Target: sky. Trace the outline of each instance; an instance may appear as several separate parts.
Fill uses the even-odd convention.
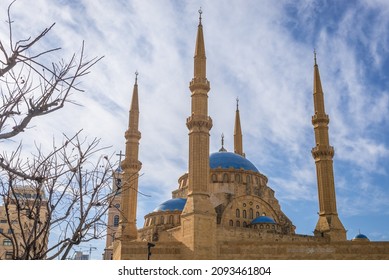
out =
[[[150,0],[93,1],[35,0],[33,5],[29,0],[17,0],[12,9],[15,35],[22,39],[35,35],[56,21],[55,27],[37,48],[62,47],[53,59],[68,58],[79,51],[84,40],[87,57],[105,56],[82,81],[81,86],[86,92],[71,96],[80,106],[69,104],[59,111],[32,121],[30,128],[13,140],[1,143],[3,149],[11,151],[19,141],[23,140],[25,151],[33,147],[33,141],[49,146],[54,138],[62,138],[62,132],[70,136],[83,128],[83,136],[102,138],[102,145],[112,146],[106,154],[118,153],[125,148],[124,133],[128,125],[128,114],[136,71],[138,75],[140,111],[140,159],[142,166],[139,190],[149,196],[138,196],[138,227],[143,226],[143,217],[161,203],[171,197],[171,192],[178,187],[177,179],[188,170],[188,132],[185,122],[190,113],[190,92],[188,86],[193,76],[193,58],[198,20],[198,11],[201,6],[207,59],[207,77],[211,84],[209,95],[209,114],[213,120],[210,148],[212,153],[220,149],[220,135],[224,133],[225,149],[233,151],[233,131],[236,101],[238,97],[243,135],[243,145],[246,156],[269,180],[268,185],[273,189],[283,211],[294,223],[297,233],[312,234],[318,219],[318,206],[315,167],[311,152],[315,144],[311,118],[313,114],[313,53],[316,49],[324,94],[326,111],[330,118],[329,131],[331,145],[335,147],[334,168],[338,213],[350,239],[360,232],[377,241],[389,239],[389,2],[385,0],[318,1],[302,0],[295,1],[247,0],[186,1]],[[6,9],[10,0],[0,2],[0,37],[6,34]],[[99,250],[93,253],[94,258],[100,258],[105,240],[94,243]]]

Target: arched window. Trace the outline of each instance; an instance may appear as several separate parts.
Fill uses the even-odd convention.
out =
[[[240,227],[240,221],[236,221],[236,226],[239,227]]]
[[[240,175],[239,174],[235,174],[235,181],[236,183],[240,183],[241,179],[240,181]]]
[[[174,219],[173,215],[170,215],[169,218],[169,224],[173,224],[174,223]]]
[[[236,217],[239,218],[240,218],[240,210],[238,209],[236,209]]]
[[[247,227],[247,223],[245,222],[243,222],[243,227]]]
[[[242,214],[243,218],[247,218],[247,214],[246,210],[243,210],[243,214],[242,212],[243,216]]]
[[[259,217],[259,212],[257,210],[256,215],[256,217]]]
[[[155,225],[156,223],[156,217],[153,217],[151,221],[151,225]]]
[[[253,210],[251,207],[249,210],[249,219],[253,219]]]
[[[251,183],[251,178],[248,174],[246,177],[246,183],[249,184]]]
[[[229,226],[233,226],[233,220],[230,220],[229,222]]]
[[[160,219],[160,224],[164,224],[164,216],[161,216]]]
[[[119,215],[115,215],[113,221],[113,225],[114,227],[118,227],[119,225]]]
[[[223,183],[227,183],[229,181],[228,174],[224,173],[223,176]]]
[[[215,182],[213,183],[217,182],[217,175],[216,174],[212,174],[212,182]]]

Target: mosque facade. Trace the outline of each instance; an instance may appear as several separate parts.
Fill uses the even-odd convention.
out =
[[[194,58],[194,75],[189,85],[191,96],[191,111],[186,121],[189,138],[188,172],[179,177],[177,189],[172,191],[172,198],[160,204],[150,213],[145,216],[143,227],[138,229],[136,224],[139,171],[142,165],[138,158],[141,135],[139,128],[138,82],[135,80],[131,104],[128,129],[125,133],[126,143],[125,157],[115,175],[114,184],[120,184],[120,194],[109,214],[109,231],[105,255],[105,259],[295,259],[389,259],[389,242],[372,242],[365,235],[360,234],[351,240],[347,240],[346,231],[337,213],[336,197],[333,170],[334,148],[330,145],[328,132],[329,118],[325,111],[324,96],[315,53],[313,93],[314,113],[312,120],[316,144],[312,150],[312,154],[316,168],[319,206],[318,221],[312,235],[296,234],[293,223],[282,210],[273,190],[268,184],[268,178],[257,169],[244,152],[238,100],[235,113],[234,136],[234,151],[229,152],[224,148],[223,141],[219,151],[210,154],[209,142],[212,120],[208,113],[208,94],[211,86],[206,74],[206,59],[202,20],[200,11]]]

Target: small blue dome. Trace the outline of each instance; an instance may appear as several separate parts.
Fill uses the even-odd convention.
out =
[[[185,205],[186,201],[186,199],[182,198],[174,198],[164,202],[158,206],[153,210],[153,212],[166,211],[176,211],[174,210],[182,211]]]
[[[209,160],[210,158],[210,168],[213,169],[219,168],[226,169],[232,168],[237,169],[242,169],[257,172],[259,172],[257,168],[250,161],[238,154],[237,154],[230,152],[217,152],[211,154]]]
[[[251,224],[258,224],[265,223],[276,224],[276,222],[271,217],[265,216],[260,216],[258,217],[257,217],[253,220],[252,220]]]
[[[360,233],[358,234],[351,240],[356,241],[369,241],[368,237],[365,235]]]

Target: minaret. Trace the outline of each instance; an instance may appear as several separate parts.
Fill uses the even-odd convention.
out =
[[[236,101],[237,101],[235,118],[234,133],[234,153],[238,154],[242,156],[245,156],[243,152],[243,147],[242,132],[240,120],[239,109],[239,100],[237,97]]]
[[[329,118],[325,111],[324,98],[318,67],[316,60],[316,51],[314,57],[314,83],[313,92],[315,113],[312,118],[312,123],[314,127],[316,146],[312,150],[312,154],[315,161],[317,178],[319,205],[319,218],[314,232],[315,236],[321,236],[329,238],[332,241],[342,241],[346,240],[346,232],[338,216],[336,204],[336,199],[333,169],[333,164],[334,148],[329,143],[328,126],[329,122]]]
[[[187,126],[189,130],[189,169],[188,174],[189,180],[187,201],[182,213],[182,220],[183,242],[190,250],[194,259],[208,259],[216,256],[216,247],[212,248],[209,244],[215,244],[216,218],[216,214],[210,200],[209,187],[210,168],[209,165],[209,132],[212,126],[212,120],[208,115],[208,93],[210,89],[210,84],[206,77],[206,60],[202,21],[201,16],[202,12],[200,8],[199,13],[199,21],[194,58],[194,76],[189,86],[191,93],[191,116],[187,118]]]
[[[133,90],[132,100],[129,115],[129,125],[128,129],[125,133],[126,145],[125,158],[122,162],[121,166],[123,170],[123,177],[121,195],[121,214],[119,226],[120,226],[119,233],[120,237],[119,238],[123,242],[137,239],[136,215],[137,211],[138,178],[142,163],[138,160],[139,148],[139,141],[141,137],[141,133],[139,131],[139,113],[138,90],[137,78],[138,74],[136,71],[135,83]]]

